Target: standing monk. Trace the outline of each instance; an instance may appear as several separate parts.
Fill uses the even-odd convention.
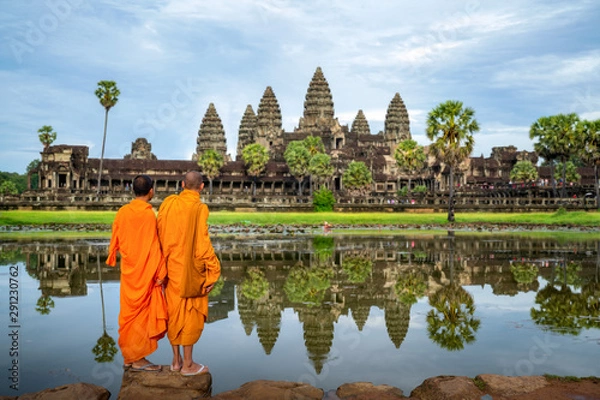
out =
[[[125,366],[137,371],[160,371],[161,367],[150,362],[145,357],[157,350],[157,342],[165,335],[167,328],[167,307],[162,289],[162,285],[167,272],[157,233],[156,216],[149,202],[154,195],[152,179],[146,175],[139,175],[134,178],[133,189],[136,198],[119,209],[114,220],[108,258],[105,263],[115,267],[117,251],[121,254],[120,304],[119,323],[119,338],[118,343],[124,359]]]
[[[168,279],[165,291],[169,317],[167,334],[173,350],[173,360],[171,364],[171,371],[180,371],[182,375],[189,376],[208,372],[208,367],[194,362],[192,358],[193,346],[200,339],[208,313],[208,294],[220,276],[220,263],[214,252],[208,233],[208,207],[200,202],[200,194],[204,186],[202,175],[196,171],[190,171],[185,176],[183,183],[183,191],[178,195],[172,195],[166,198],[160,206],[157,219],[159,236],[168,269]],[[190,223],[196,224],[196,242],[193,243],[195,258],[205,260],[207,267],[207,271],[204,296],[191,298],[180,298],[180,290],[182,279],[183,269],[186,264],[186,250],[193,239],[185,236]],[[193,219],[197,204],[201,204],[197,219]],[[183,346],[183,359],[180,352],[180,346]]]

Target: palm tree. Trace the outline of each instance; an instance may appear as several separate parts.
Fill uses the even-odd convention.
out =
[[[513,181],[520,181],[523,183],[531,182],[535,181],[538,177],[538,172],[536,168],[531,161],[527,160],[523,160],[517,162],[514,166],[510,172],[510,179]]]
[[[57,134],[57,133],[53,131],[53,127],[48,125],[45,125],[38,129],[38,136],[41,143],[42,143],[44,147],[44,151],[56,140]]]
[[[322,153],[318,153],[313,156],[310,160],[308,167],[308,171],[311,175],[315,176],[318,184],[320,185],[325,182],[331,178],[334,172],[334,167],[331,163],[331,159],[329,155]]]
[[[583,137],[583,141],[585,144],[583,150],[580,154],[581,158],[589,165],[594,165],[594,184],[596,196],[596,205],[599,210],[600,208],[600,188],[599,184],[600,150],[600,120],[592,121],[584,120],[578,125]]]
[[[464,161],[469,157],[473,150],[474,142],[473,134],[479,130],[478,122],[474,118],[474,110],[469,107],[463,107],[463,102],[452,100],[448,100],[434,108],[428,115],[426,132],[429,139],[434,142],[430,145],[430,150],[433,156],[440,161],[448,165],[449,169],[450,184],[448,214],[448,221],[454,222],[454,177],[455,169]]]
[[[242,157],[247,168],[248,174],[253,177],[253,182],[252,193],[253,197],[256,193],[256,180],[258,176],[262,173],[266,166],[269,160],[269,153],[267,149],[263,146],[257,143],[253,143],[255,144],[250,144],[244,147],[242,151]]]
[[[284,157],[290,172],[298,181],[298,196],[302,196],[302,183],[308,172],[308,168],[311,156],[303,141],[291,141],[288,145],[284,153]]]
[[[548,117],[542,117],[532,124],[529,135],[532,140],[538,137],[538,142],[534,144],[534,150],[544,157],[549,161],[556,159],[562,161],[562,178],[563,184],[561,190],[561,197],[566,197],[565,179],[566,177],[566,163],[571,155],[578,155],[584,145],[582,132],[578,127],[581,121],[576,113],[570,114],[560,114]],[[551,175],[554,176],[554,170]]]
[[[213,149],[208,149],[203,152],[197,163],[201,168],[203,173],[209,180],[209,194],[212,195],[213,189],[213,179],[219,175],[220,169],[224,164],[224,157]]]
[[[108,114],[109,110],[117,103],[120,92],[114,81],[107,81],[103,80],[98,82],[98,87],[95,92],[95,94],[98,98],[101,104],[105,109],[105,115],[103,139],[102,146],[98,177],[97,198],[99,198],[101,190],[101,181],[106,137]]]
[[[310,160],[319,154],[325,154],[325,149],[321,137],[309,135],[303,141],[303,142],[308,151],[310,155]],[[313,173],[309,170],[309,187],[310,195],[312,195],[313,186],[312,183],[312,177]]]
[[[103,328],[103,333],[97,341],[96,345],[92,348],[92,352],[95,356],[95,361],[101,363],[108,362],[112,362],[117,352],[116,344],[113,338],[107,333],[105,312],[103,292],[100,259],[99,255],[97,253],[97,265],[99,281],[102,310]]]
[[[352,161],[344,172],[342,178],[344,187],[348,189],[352,192],[359,193],[365,192],[368,188],[372,181],[372,176],[369,170],[363,162]]]
[[[425,167],[426,156],[423,147],[418,145],[417,142],[411,139],[407,139],[399,143],[395,151],[394,156],[398,167],[408,175],[408,190],[410,193],[411,185],[411,176],[421,171]]]

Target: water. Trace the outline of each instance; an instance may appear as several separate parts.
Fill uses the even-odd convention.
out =
[[[428,377],[439,375],[463,375],[473,377],[478,374],[599,376],[600,332],[600,282],[598,242],[590,240],[533,239],[526,236],[381,236],[377,237],[327,236],[258,240],[228,240],[216,238],[212,241],[222,262],[223,282],[212,294],[209,322],[193,353],[196,360],[209,366],[213,377],[213,394],[237,388],[247,381],[259,379],[303,381],[328,391],[348,382],[363,381],[400,387],[406,395]],[[108,241],[72,242],[0,242],[0,304],[2,308],[2,395],[16,395],[75,382],[90,382],[108,388],[115,399],[120,387],[123,360],[118,350],[119,270],[104,266]],[[164,338],[150,360],[169,365],[172,351]]]

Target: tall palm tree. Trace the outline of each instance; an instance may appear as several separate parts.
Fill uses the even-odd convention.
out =
[[[450,187],[449,192],[448,221],[454,222],[454,177],[455,169],[464,161],[469,157],[473,150],[474,144],[473,134],[479,130],[478,122],[474,118],[474,110],[469,107],[464,107],[462,102],[453,100],[449,100],[435,107],[428,115],[426,132],[429,139],[434,142],[430,145],[430,150],[433,156],[438,160],[449,166]]]
[[[542,117],[532,124],[529,135],[532,140],[537,138],[538,142],[534,144],[534,150],[544,157],[548,157],[547,161],[558,159],[562,162],[562,180],[561,197],[566,197],[566,189],[565,185],[566,171],[566,161],[573,155],[577,155],[583,147],[583,135],[578,128],[580,120],[577,114],[573,113],[569,114],[560,114],[548,117]],[[551,174],[554,175],[554,170]]]
[[[220,169],[224,164],[224,157],[213,149],[206,149],[202,154],[196,163],[201,167],[203,173],[209,180],[209,194],[212,195],[213,189],[213,181],[214,177],[218,176]]]
[[[242,151],[242,157],[247,168],[248,174],[253,177],[252,193],[253,197],[256,193],[256,179],[264,170],[269,160],[269,152],[265,147],[257,143],[251,144],[244,147]]]
[[[103,138],[100,162],[98,175],[97,198],[99,198],[101,190],[101,181],[106,137],[108,114],[109,110],[117,104],[120,92],[114,81],[107,81],[103,80],[98,82],[98,86],[95,93],[99,100],[101,105],[105,108],[105,116]]]
[[[319,186],[320,185],[332,178],[335,169],[331,163],[331,159],[329,155],[322,153],[317,153],[311,158],[308,166],[308,170],[310,174],[316,177],[316,180]]]
[[[311,159],[311,155],[308,150],[303,141],[293,141],[288,144],[284,153],[284,158],[289,169],[290,174],[296,178],[298,182],[298,196],[302,196],[302,183],[309,171],[308,170],[309,163]]]
[[[421,171],[425,167],[426,156],[423,147],[418,145],[417,142],[411,139],[407,139],[399,143],[395,151],[394,156],[398,167],[408,175],[408,190],[410,193],[412,175]]]
[[[43,145],[45,150],[56,140],[57,134],[57,133],[53,131],[53,127],[51,126],[45,125],[38,129],[38,136],[40,141]]]

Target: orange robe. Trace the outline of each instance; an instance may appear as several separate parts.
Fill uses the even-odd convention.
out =
[[[156,350],[158,340],[165,336],[167,325],[167,308],[161,285],[156,285],[156,279],[164,280],[167,272],[157,233],[156,217],[150,204],[142,200],[134,199],[128,204],[120,208],[113,223],[109,254],[105,264],[115,267],[117,251],[121,254],[120,306],[119,321],[119,345],[126,365],[148,356]]]
[[[184,189],[179,195],[171,195],[164,200],[160,207],[157,219],[159,236],[167,266],[168,274],[168,279],[165,292],[168,309],[168,338],[172,345],[194,345],[201,336],[208,313],[208,296],[193,298],[180,298],[180,291],[181,279],[185,263],[186,245],[192,239],[184,237],[191,219],[194,203],[201,202],[199,192]],[[205,285],[215,284],[220,275],[220,264],[209,237],[207,221],[209,213],[208,208],[205,204],[201,204],[201,210],[197,224],[197,240],[195,244],[195,257],[203,259],[207,262],[207,277]]]

